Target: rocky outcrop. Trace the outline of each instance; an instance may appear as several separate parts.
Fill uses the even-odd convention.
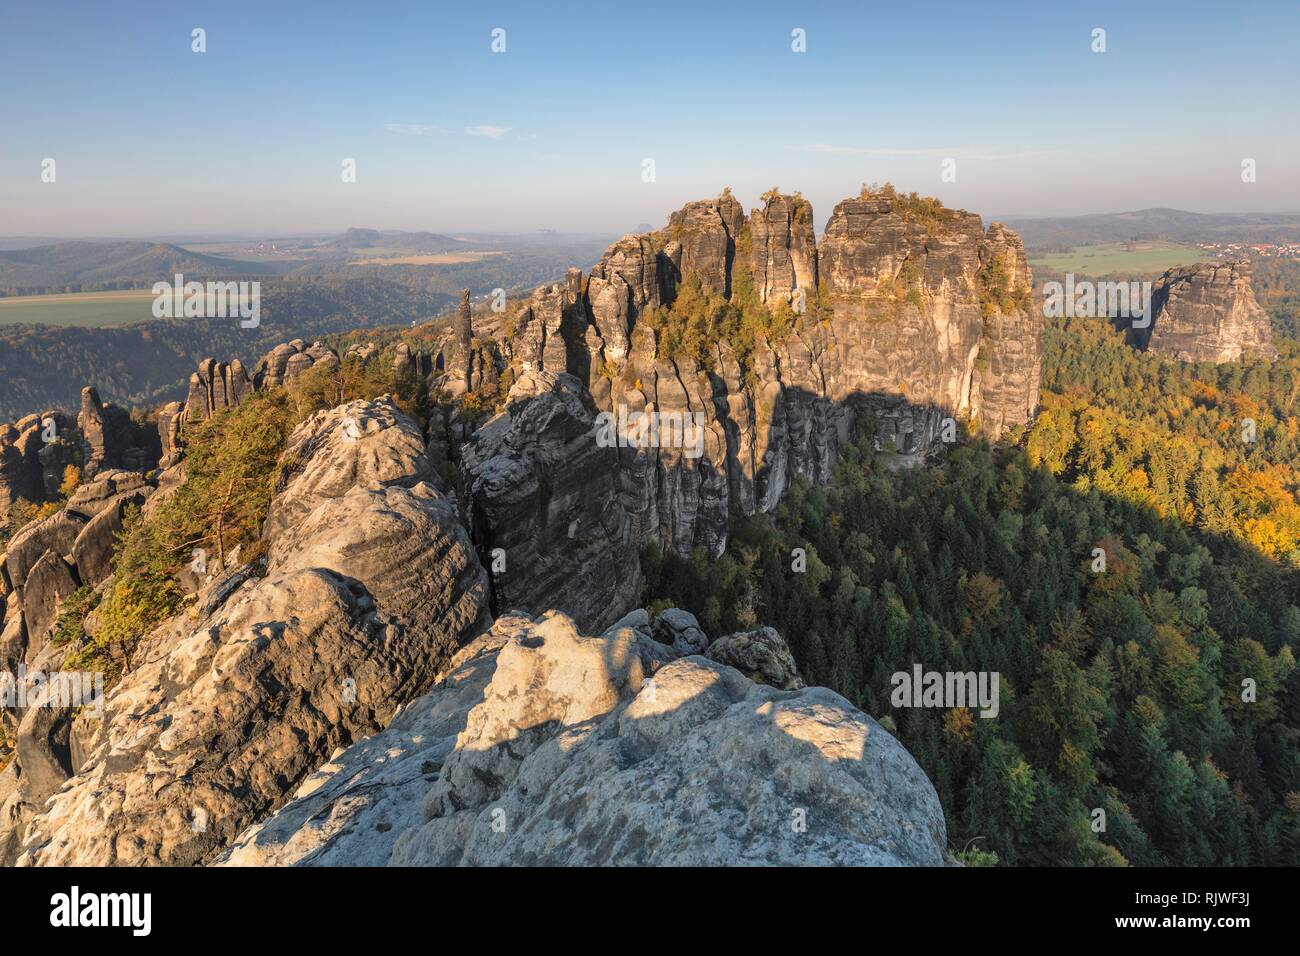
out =
[[[327,366],[335,366],[339,364],[338,354],[318,341],[309,346],[299,339],[278,345],[256,364],[252,377],[252,384],[256,389],[272,388],[289,382],[318,363],[323,363]]]
[[[747,218],[728,191],[715,200],[691,203],[672,215],[665,230],[620,239],[608,249],[585,283],[572,273],[563,285],[539,288],[500,331],[500,371],[570,373],[583,380],[599,410],[691,423],[691,442],[620,442],[618,474],[621,502],[632,520],[633,537],[684,553],[698,546],[716,557],[725,547],[732,506],[745,513],[774,509],[791,480],[829,481],[840,446],[870,424],[877,447],[896,450],[903,462],[919,462],[964,428],[992,439],[1032,421],[1039,399],[1041,318],[1030,309],[1031,278],[1023,245],[1015,233],[995,222],[985,229],[978,216],[885,188],[839,203],[818,246],[811,205],[801,197],[770,191]],[[718,326],[700,348],[684,349],[668,330],[682,284],[695,279]],[[755,333],[749,340],[720,323],[729,299]]]
[[[812,296],[818,285],[818,252],[815,239],[811,204],[798,195],[786,196],[774,190],[763,197],[764,205],[752,211],[749,221],[750,262],[756,292],[761,302],[790,301],[798,289]]]
[[[112,404],[102,402],[95,387],[82,388],[80,409],[75,420],[55,410],[28,416],[11,425],[0,423],[0,527],[8,526],[13,507],[20,502],[36,505],[59,502],[67,492],[65,484],[72,475],[83,483],[92,482],[101,474],[126,470],[142,472],[153,467],[159,456],[159,447],[146,427],[136,425],[128,411]]]
[[[206,421],[222,410],[238,405],[253,386],[241,362],[237,359],[229,363],[205,359],[199,363],[198,370],[191,375],[185,410],[186,420],[195,423]]]
[[[277,490],[264,525],[264,536],[270,543],[294,531],[324,501],[341,497],[354,486],[401,484],[410,485],[434,478],[419,427],[396,407],[389,397],[371,401],[357,401],[315,414],[296,428],[282,454]]]
[[[185,426],[199,424],[210,419],[223,410],[240,405],[253,392],[285,384],[318,364],[334,368],[341,363],[337,353],[317,341],[309,347],[300,339],[278,345],[258,361],[251,377],[239,359],[226,363],[204,358],[190,378],[188,397],[184,403],[172,402],[161,407],[157,414],[158,449],[155,457],[161,470],[168,469],[178,464],[183,456]],[[370,346],[371,351],[359,353],[363,361],[376,351]]]
[[[184,404],[174,401],[166,404],[159,409],[157,419],[160,447],[159,469],[165,470],[177,464],[182,456],[181,428],[184,420]]]
[[[158,457],[158,449],[137,440],[136,431],[128,411],[110,403],[106,404],[102,402],[96,389],[91,386],[82,389],[81,403],[77,424],[84,446],[81,467],[85,476],[94,476],[106,469],[124,469],[142,471],[152,466]]]
[[[669,290],[679,284],[682,277],[693,273],[699,276],[703,288],[709,292],[730,296],[734,258],[745,220],[743,209],[734,197],[728,191],[717,199],[690,203],[670,216],[666,232],[668,239],[663,251],[665,259],[671,263]]]
[[[112,556],[127,508],[143,503],[154,490],[140,473],[127,471],[107,471],[76,489],[62,510],[22,528],[11,540],[0,561],[0,594],[6,595],[3,636],[0,640],[0,673],[14,673],[21,663],[31,668],[50,645],[51,633],[64,601],[82,587],[96,588],[110,576]],[[1,719],[13,723],[7,714]]]
[[[1251,266],[1248,259],[1236,262],[1202,263],[1187,267],[1176,267],[1165,272],[1152,291],[1152,322],[1140,342],[1145,349],[1186,362],[1232,362],[1255,358],[1274,359],[1278,354],[1273,342],[1269,316],[1256,302],[1251,285]]]
[[[461,394],[471,389],[475,362],[473,351],[474,329],[469,289],[462,289],[453,322],[452,339],[444,358],[447,374],[445,388],[453,395]]]
[[[135,665],[108,694],[100,721],[78,714],[71,723],[71,778],[28,818],[15,811],[19,793],[0,810],[0,846],[9,846],[21,865],[185,865],[207,861],[237,834],[281,805],[294,785],[340,748],[385,726],[398,704],[424,692],[458,647],[489,624],[486,579],[451,503],[423,479],[421,455],[403,455],[415,426],[383,401],[348,404],[310,420],[291,438],[286,482],[275,498],[275,513],[295,519],[268,529],[266,565],[261,576],[239,567],[204,586],[191,613],[171,618],[144,640]],[[390,444],[377,437],[383,431],[394,433]]]
[[[460,653],[432,691],[406,706],[385,731],[337,755],[305,781],[296,798],[269,819],[241,834],[221,862],[233,865],[673,865],[766,864],[943,865],[946,828],[935,790],[904,748],[872,719],[826,688],[782,690],[753,682],[734,669],[699,656],[683,657],[651,636],[644,611],[599,637],[584,637],[566,615],[508,616]]]
[[[564,282],[539,287],[521,306],[514,317],[512,334],[504,345],[506,359],[513,362],[521,373],[542,370],[563,372],[571,365],[578,367],[582,362],[576,355],[571,357],[571,345],[584,357],[586,353],[578,333],[589,325],[583,297],[583,285],[580,270],[569,269]]]
[[[581,383],[571,375],[526,371],[509,392],[505,411],[480,428],[462,451],[460,500],[466,524],[470,528],[484,566],[491,570],[494,609],[536,614],[550,608],[566,612],[585,629],[600,629],[631,609],[640,591],[639,564],[628,515],[620,503],[617,482],[617,449],[599,444],[596,410]]]
[[[74,422],[61,412],[50,410],[39,414],[29,415],[12,424],[0,423],[0,527],[8,524],[12,507],[20,501],[37,504],[57,497],[67,466],[81,468],[85,460],[85,446]]]
[[[772,627],[764,627],[752,631],[728,635],[708,645],[705,654],[713,661],[735,668],[751,680],[781,689],[796,690],[805,686],[789,648],[779,634]]]

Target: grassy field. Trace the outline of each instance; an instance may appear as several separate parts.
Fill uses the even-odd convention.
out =
[[[121,291],[13,297],[0,297],[0,326],[27,323],[72,327],[100,327],[119,324],[130,324],[154,318],[152,312],[153,294],[148,290]]]
[[[1056,253],[1037,256],[1030,260],[1031,267],[1038,267],[1064,273],[1069,272],[1086,275],[1129,274],[1136,276],[1158,273],[1174,266],[1191,264],[1213,256],[1193,245],[1159,241],[1133,241],[1079,246],[1066,253]]]

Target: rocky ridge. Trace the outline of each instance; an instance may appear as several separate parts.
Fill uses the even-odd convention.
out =
[[[684,552],[699,546],[715,557],[725,549],[730,509],[771,511],[794,476],[827,482],[839,447],[871,420],[877,445],[892,444],[905,460],[919,461],[942,445],[945,417],[991,439],[1030,422],[1038,404],[1041,319],[1029,305],[1031,278],[1023,246],[1015,233],[995,222],[985,230],[978,216],[882,189],[837,204],[819,246],[810,205],[801,196],[770,192],[748,216],[731,193],[678,210],[661,231],[624,237],[611,246],[585,279],[578,270],[513,305],[491,338],[465,358],[466,321],[458,322],[459,358],[440,360],[443,387],[465,392],[464,366],[479,368],[482,383],[532,371],[572,374],[584,383],[599,411],[683,415],[701,422],[699,454],[676,447],[619,447],[619,499],[631,520],[633,538]],[[701,355],[675,353],[664,323],[685,284],[697,282],[702,294],[747,310],[765,309],[778,320],[747,344],[716,332]]]
[[[509,615],[459,653],[433,691],[410,702],[383,732],[337,755],[304,782],[294,800],[238,837],[220,861],[226,865],[854,865],[943,865],[947,833],[936,793],[906,751],[872,719],[825,688],[777,690],[711,659],[707,637],[704,656],[662,642],[664,630],[638,610],[599,636],[585,637],[565,614]],[[729,636],[731,658],[760,671],[759,655],[746,658],[741,645],[789,655],[778,635],[768,629],[758,640]],[[700,631],[689,614],[673,610],[674,625]]]
[[[206,861],[240,831],[287,799],[286,789],[340,748],[383,727],[397,704],[424,691],[454,651],[488,624],[486,579],[452,504],[427,481],[429,474],[422,441],[410,441],[414,425],[385,400],[351,403],[308,419],[289,440],[297,465],[273,503],[273,515],[292,519],[267,522],[265,566],[226,567],[204,585],[192,606],[144,638],[134,667],[110,690],[99,714],[30,707],[23,722],[62,720],[60,736],[19,733],[15,759],[0,778],[0,849],[19,864],[184,865]],[[31,767],[64,767],[63,780],[48,771],[33,779]]]
[[[218,568],[185,609],[144,638],[131,667],[103,700],[101,713],[35,705],[25,711],[15,759],[0,775],[0,858],[23,865],[186,865],[220,858],[234,863],[943,863],[945,830],[935,791],[906,751],[878,725],[829,690],[804,688],[784,643],[771,628],[711,641],[688,613],[632,613],[598,636],[585,638],[567,614],[507,614],[489,631],[487,576],[451,501],[430,484],[430,459],[417,427],[386,398],[343,405],[302,422],[285,446],[285,470],[266,523],[264,562]],[[576,383],[540,372],[490,447],[528,451],[531,416],[546,413],[579,430],[589,414]],[[107,480],[81,491],[77,506],[90,511],[132,491]],[[30,550],[6,556],[26,563]]]

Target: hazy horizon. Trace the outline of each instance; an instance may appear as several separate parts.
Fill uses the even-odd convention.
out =
[[[656,230],[667,223],[668,215],[690,201],[712,198],[713,196],[699,195],[686,198],[669,208],[659,220],[632,224],[622,229],[582,229],[562,230],[545,227],[510,229],[462,229],[436,226],[393,227],[382,224],[355,223],[333,230],[301,230],[290,228],[260,232],[206,232],[199,230],[177,234],[159,233],[34,233],[28,232],[0,233],[0,240],[49,239],[59,242],[82,240],[91,241],[148,241],[167,244],[205,243],[324,238],[340,235],[350,229],[372,229],[380,232],[440,234],[452,238],[486,239],[492,237],[541,237],[548,234],[569,238],[615,237],[635,232],[637,226],[646,225]],[[1053,215],[990,214],[978,209],[966,209],[981,216],[985,223],[1129,214],[1158,209],[1173,209],[1177,211],[1210,216],[1257,215],[1300,216],[1300,209],[1250,210],[1202,210],[1174,207],[1144,207],[1128,209],[1112,209]],[[816,234],[822,236],[830,208],[824,213],[814,205],[817,222]],[[737,195],[747,212],[754,206],[743,196]]]
[[[1210,3],[1094,4],[1075,10],[1020,3],[994,11],[936,2],[877,12],[833,3],[814,11],[766,2],[723,11],[667,2],[648,19],[641,8],[500,5],[486,12],[397,3],[363,16],[296,3],[163,10],[139,24],[100,4],[57,3],[10,11],[0,45],[0,67],[9,88],[24,92],[0,105],[0,234],[70,238],[327,234],[355,226],[409,231],[620,234],[729,185],[748,209],[773,185],[812,201],[820,230],[835,204],[869,181],[889,181],[994,219],[1022,219],[1165,208],[1222,213],[1272,213],[1300,209],[1300,132],[1291,100],[1300,75],[1290,42],[1300,11],[1279,3],[1240,3],[1229,20]],[[343,160],[356,160],[356,182],[341,182]],[[1241,162],[1255,160],[1257,181],[1242,182]],[[56,160],[56,182],[42,182],[42,162]],[[1105,29],[1106,52],[1092,52],[1095,28]],[[194,28],[203,28],[206,52],[192,52]],[[791,50],[795,29],[804,30],[806,53]],[[942,179],[943,161],[955,160],[956,182]],[[503,53],[491,51],[497,28],[505,30]],[[646,159],[654,160],[654,182],[642,179]]]

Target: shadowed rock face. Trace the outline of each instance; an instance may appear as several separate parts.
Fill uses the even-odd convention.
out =
[[[617,484],[617,450],[597,444],[596,410],[581,383],[571,375],[526,371],[509,393],[506,411],[480,428],[461,452],[462,511],[485,566],[491,569],[494,608],[499,612],[517,610],[532,614],[555,608],[569,614],[584,628],[601,628],[631,609],[640,591],[639,564],[629,518],[619,499]]]
[[[580,275],[536,292],[493,352],[504,368],[574,374],[586,384],[598,409],[684,416],[701,422],[698,455],[677,447],[622,447],[617,457],[620,498],[637,540],[686,552],[697,546],[716,556],[724,550],[732,504],[745,513],[774,509],[792,478],[828,481],[840,446],[860,429],[864,410],[873,413],[877,445],[890,440],[906,461],[918,461],[939,448],[948,416],[990,439],[1032,421],[1039,395],[1041,316],[1030,308],[1031,275],[1019,236],[995,222],[986,229],[977,215],[884,196],[843,200],[835,209],[819,246],[814,235],[812,207],[801,196],[768,193],[747,218],[731,193],[690,204],[672,215],[666,229],[624,237],[610,246],[583,286]],[[791,333],[773,341],[760,335],[752,350],[740,355],[720,334],[704,361],[670,355],[646,314],[671,306],[683,282],[694,274],[705,293],[732,298],[742,291],[773,309],[796,313]]]
[[[1152,292],[1152,323],[1142,344],[1145,349],[1183,361],[1229,362],[1252,358],[1274,359],[1277,354],[1273,344],[1269,317],[1256,302],[1251,286],[1251,268],[1248,260],[1229,263],[1205,263],[1171,269],[1164,273]]]
[[[769,864],[942,865],[947,832],[936,793],[905,749],[868,716],[825,688],[804,689],[795,674],[783,675],[796,689],[783,690],[752,681],[735,669],[700,656],[685,656],[653,635],[660,631],[699,630],[683,619],[662,629],[639,610],[599,637],[584,637],[565,615],[509,616],[460,653],[432,691],[408,705],[385,731],[338,755],[305,782],[295,800],[239,837],[221,862],[232,865],[674,865]],[[738,644],[762,644],[773,658],[789,656],[775,630],[714,641],[745,657]]]

